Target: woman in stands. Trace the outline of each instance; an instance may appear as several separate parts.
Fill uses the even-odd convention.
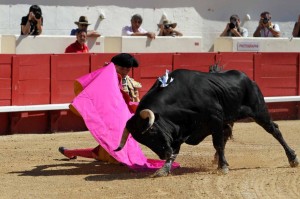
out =
[[[174,36],[172,37],[179,36],[183,36],[183,34],[177,30],[175,30],[175,29],[177,25],[177,23],[173,23],[168,20],[164,20],[162,24],[158,24],[158,26],[160,29],[158,36]]]

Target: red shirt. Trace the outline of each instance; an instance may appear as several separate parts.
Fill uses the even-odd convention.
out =
[[[89,51],[88,46],[85,44],[84,43],[82,47],[78,42],[77,40],[76,42],[75,42],[70,45],[65,49],[65,53],[88,53]]]

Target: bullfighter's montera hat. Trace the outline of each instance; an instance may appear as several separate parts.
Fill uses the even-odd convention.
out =
[[[127,53],[121,53],[117,55],[112,58],[111,61],[112,62],[116,65],[123,67],[129,68],[134,67],[138,67],[138,65],[139,65],[137,60],[131,55]]]

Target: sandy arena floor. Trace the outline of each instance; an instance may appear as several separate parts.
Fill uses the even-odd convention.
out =
[[[211,164],[214,152],[210,137],[197,146],[183,145],[177,161],[181,164],[181,168],[174,170],[171,176],[159,178],[149,178],[150,172],[136,173],[121,165],[112,165],[90,159],[80,158],[76,160],[67,160],[57,150],[60,145],[70,148],[78,147],[93,147],[97,144],[88,132],[68,133],[0,136],[0,158],[1,162],[0,173],[0,198],[33,198],[37,199],[51,198],[55,199],[66,198],[78,199],[105,198],[226,198],[244,198],[248,199],[263,198],[300,198],[300,166],[296,168],[290,168],[283,149],[277,141],[260,127],[254,123],[237,123],[234,127],[234,140],[229,141],[226,148],[226,156],[230,166],[230,172],[226,175],[219,175],[216,171],[216,165]],[[287,142],[298,154],[300,160],[300,121],[277,121]],[[143,146],[143,151],[148,157],[157,158],[148,148]]]

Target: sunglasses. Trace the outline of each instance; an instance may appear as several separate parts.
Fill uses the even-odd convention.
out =
[[[165,29],[170,29],[171,27],[171,26],[167,24],[165,25],[164,26]]]
[[[135,21],[132,22],[135,23],[141,24],[143,22],[139,20],[135,20]]]

